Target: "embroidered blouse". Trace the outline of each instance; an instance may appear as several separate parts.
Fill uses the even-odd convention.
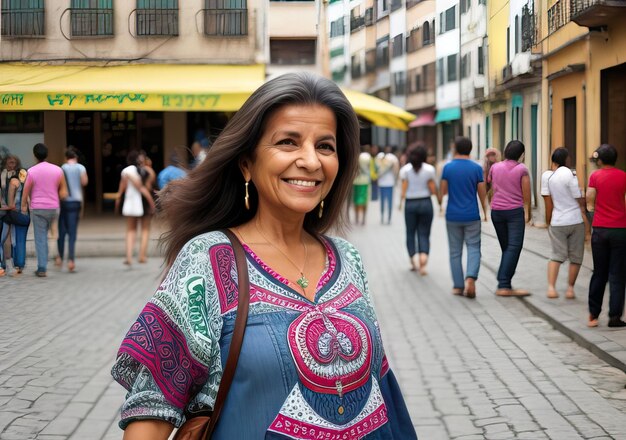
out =
[[[411,440],[417,438],[396,380],[388,366],[360,255],[352,245],[343,239],[322,237],[327,253],[326,268],[317,285],[315,301],[310,301],[291,288],[287,281],[246,248],[250,287],[250,304],[248,322],[236,373],[214,434],[213,439],[294,439],[371,440],[394,439]],[[215,401],[233,330],[237,305],[237,271],[233,250],[227,237],[222,232],[210,232],[191,239],[182,249],[165,279],[131,327],[121,345],[111,375],[129,391],[121,410],[120,427],[125,428],[132,420],[161,419],[180,427],[187,414],[211,408]]]

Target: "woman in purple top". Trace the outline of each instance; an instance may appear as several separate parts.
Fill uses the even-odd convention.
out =
[[[495,164],[491,167],[487,181],[492,184],[493,192],[493,198],[491,202],[491,216],[501,249],[502,255],[497,276],[498,284],[496,295],[503,296],[528,296],[528,291],[512,288],[511,281],[515,273],[517,264],[522,250],[525,228],[525,221],[529,223],[531,218],[530,203],[530,179],[528,169],[520,160],[526,151],[522,142],[514,140],[507,144],[504,151],[504,161]]]

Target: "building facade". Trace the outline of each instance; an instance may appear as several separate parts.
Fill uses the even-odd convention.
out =
[[[28,88],[28,76],[55,83],[55,90],[42,90],[41,99],[50,101],[43,110],[23,111],[23,94],[4,92],[0,109],[0,145],[19,155],[25,166],[33,164],[32,145],[43,141],[50,149],[50,160],[61,164],[66,146],[73,145],[81,151],[91,179],[86,198],[99,210],[117,189],[120,169],[124,166],[127,151],[142,148],[150,156],[157,171],[167,164],[170,154],[177,145],[190,146],[195,140],[206,146],[215,138],[248,93],[263,82],[267,75],[277,75],[288,70],[308,70],[322,74],[328,73],[325,20],[318,20],[323,10],[319,0],[291,2],[248,0],[137,0],[122,1],[104,0],[68,0],[60,1],[28,0],[2,0],[0,58],[4,75],[21,81]],[[156,106],[148,105],[151,95],[118,89],[123,82],[141,85],[154,83],[159,102]],[[234,100],[211,89],[212,85],[241,89],[240,96]],[[206,88],[209,94],[198,97],[179,92],[187,84]],[[125,78],[118,78],[120,73],[108,75],[106,69],[122,67],[130,74]],[[97,72],[91,80],[81,71],[83,67]],[[85,90],[79,90],[78,81],[85,83]],[[142,70],[140,66],[150,66],[149,70]]]
[[[543,72],[542,89],[542,124],[541,137],[544,145],[543,158],[546,164],[552,149],[563,146],[570,151],[570,167],[576,169],[581,187],[585,188],[590,174],[595,168],[589,161],[591,154],[602,143],[612,143],[618,150],[618,167],[626,170],[626,29],[623,25],[626,14],[626,1],[572,0],[536,0],[538,30],[541,36],[537,46],[543,54],[542,63]]]

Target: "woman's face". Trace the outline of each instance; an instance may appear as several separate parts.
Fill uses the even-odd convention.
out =
[[[6,164],[6,169],[9,171],[13,171],[16,169],[17,165],[17,160],[14,158],[11,157],[7,159]]]
[[[489,153],[487,156],[489,162],[494,163],[496,162],[496,154],[494,153]]]
[[[259,208],[282,212],[287,211],[303,215],[313,210],[328,194],[338,173],[339,161],[337,153],[336,120],[334,113],[326,106],[316,105],[287,105],[278,109],[267,119],[265,129],[256,147],[253,158],[242,161],[241,166],[245,179],[253,182],[259,194]]]

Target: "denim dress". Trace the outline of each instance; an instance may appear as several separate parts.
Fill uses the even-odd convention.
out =
[[[288,282],[245,246],[250,283],[250,305],[246,331],[235,375],[213,437],[217,439],[325,439],[340,440],[363,439],[417,439],[397,382],[387,362],[360,255],[351,244],[342,239],[322,237],[327,253],[326,268],[317,285],[315,300],[310,301],[291,288]],[[237,305],[237,271],[233,251],[226,236],[220,232],[210,232],[194,238],[182,249],[165,279],[124,338],[112,371],[113,377],[129,391],[122,408],[120,425],[123,429],[134,420],[161,419],[180,427],[189,414],[213,408],[233,331]]]

